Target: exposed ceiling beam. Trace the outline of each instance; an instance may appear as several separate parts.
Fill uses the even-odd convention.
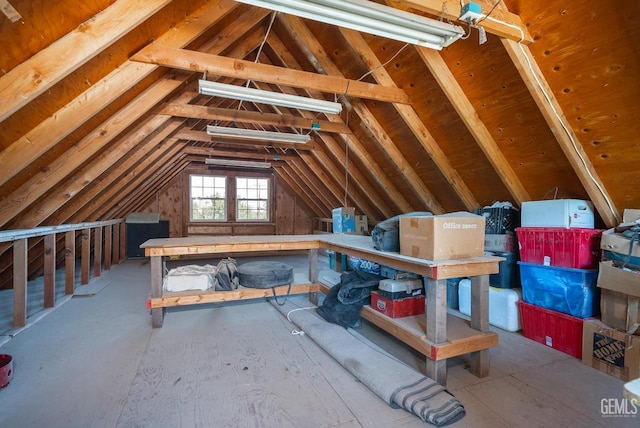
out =
[[[192,155],[198,155],[203,157],[208,157],[213,155],[220,156],[243,159],[267,160],[272,161],[276,153],[249,151],[240,152],[242,151],[224,149],[220,149],[216,147],[206,147],[186,146],[183,151],[185,154]],[[296,154],[285,154],[277,154],[280,160],[297,159],[301,158]]]
[[[519,205],[523,202],[531,199],[527,191],[505,157],[485,125],[480,119],[478,114],[441,55],[435,51],[428,49],[416,48],[416,50],[447,97],[487,158],[513,198],[515,203]]]
[[[331,209],[322,206],[318,204],[318,200],[311,197],[311,194],[308,188],[304,187],[293,177],[292,177],[288,168],[283,166],[281,167],[274,168],[275,173],[288,187],[292,189],[294,194],[305,202],[305,203],[313,212],[315,216],[322,217],[327,216]]]
[[[409,104],[411,100],[403,90],[335,76],[313,73],[258,63],[195,51],[187,50],[163,45],[159,43],[152,43],[131,57],[132,60],[185,70],[195,71],[212,75],[220,75],[242,79],[254,80],[263,82],[336,94],[340,96],[346,93],[350,96],[381,101]]]
[[[122,132],[137,121],[140,116],[159,102],[161,97],[177,88],[181,82],[168,79],[160,79],[144,92],[137,97],[136,101],[130,103],[107,120],[91,133],[87,135],[70,149],[51,163],[48,168],[42,170],[15,191],[0,206],[0,226],[5,224],[35,200],[55,187],[71,173],[77,166],[81,165],[102,149]],[[167,120],[169,116],[163,116],[162,122]],[[123,151],[122,156],[127,153]]]
[[[208,142],[206,143],[218,142],[231,145],[252,146],[262,146],[301,150],[314,150],[314,145],[313,140],[307,143],[282,143],[278,142],[249,140],[245,141],[239,140],[233,140],[215,137],[213,137],[204,131],[196,131],[189,129],[183,129],[174,134],[174,137],[184,140],[193,141]]]
[[[0,121],[2,121],[90,60],[165,6],[170,3],[170,0],[134,0],[130,1],[117,1],[93,18],[90,23],[84,23],[51,45],[15,67],[0,79]]]
[[[4,165],[0,172],[0,185],[4,184],[26,166],[57,144],[108,105],[123,95],[155,70],[158,66],[128,61],[92,86],[50,117],[31,130],[0,153],[0,164]],[[230,0],[224,0],[220,2],[207,4],[159,38],[160,42],[174,46],[186,46],[235,8],[238,3]],[[222,37],[226,34],[222,33],[215,41],[220,44],[222,40],[230,43],[233,41]],[[66,52],[55,50],[56,55],[61,58],[65,58]],[[238,22],[235,30],[243,29],[243,22]],[[226,46],[220,45],[220,52]]]
[[[289,127],[307,129],[317,129],[322,132],[327,132],[350,133],[347,127],[330,121],[309,119],[299,116],[278,114],[232,109],[228,109],[194,105],[190,104],[181,104],[171,103],[163,106],[157,113],[189,118],[194,118],[206,120],[239,122],[244,123],[255,123],[285,127]]]
[[[489,33],[518,42],[522,40],[523,43],[528,44],[532,43],[533,39],[527,29],[518,15],[497,8],[491,13],[491,17],[501,21],[501,23],[488,19],[483,20],[480,25]],[[387,0],[388,4],[403,10],[412,9],[425,12],[441,18],[453,21],[457,21],[461,14],[461,2],[458,0]],[[482,7],[482,13],[485,15],[491,11],[496,1],[501,0],[474,0]]]
[[[531,53],[528,47],[506,39],[501,40],[507,52],[514,63],[529,91],[572,167],[604,222],[609,228],[617,226],[622,220],[619,211],[614,204],[583,148],[582,144],[569,124],[563,111]]]
[[[467,185],[459,174],[453,167],[447,157],[424,124],[412,106],[394,103],[394,107],[424,149],[462,201],[468,211],[472,211],[480,207],[480,205]],[[360,33],[355,31],[341,28],[340,31],[371,72],[371,74],[378,83],[387,86],[397,86],[394,81]],[[432,51],[437,55],[437,51],[425,48]]]

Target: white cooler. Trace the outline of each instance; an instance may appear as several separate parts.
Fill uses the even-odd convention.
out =
[[[501,288],[489,287],[489,323],[501,329],[513,332],[518,331],[522,329],[521,319],[519,315],[519,308],[517,303],[522,297],[522,293],[520,288]],[[458,287],[459,299],[459,310],[463,315],[471,316],[471,281],[468,279],[462,279],[459,283]]]
[[[521,227],[553,227],[576,228],[594,228],[594,210],[592,202],[584,200],[570,199],[560,199],[556,200],[547,200],[523,202],[521,206]]]

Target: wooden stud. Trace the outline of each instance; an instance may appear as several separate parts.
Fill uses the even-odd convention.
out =
[[[105,238],[104,241],[104,263],[103,265],[105,270],[111,270],[112,254],[112,241],[113,237],[112,230],[112,225],[108,225],[104,227]]]
[[[28,239],[20,239],[13,242],[13,327],[18,328],[26,326],[27,316],[27,287],[28,275],[27,271],[28,267]]]
[[[482,332],[489,332],[489,275],[471,276],[471,327]],[[481,350],[471,353],[471,372],[478,377],[486,377],[489,373],[489,355],[488,350]]]
[[[53,234],[45,235],[44,240],[44,308],[51,308],[55,306],[56,268],[56,236],[54,232]]]
[[[98,277],[101,275],[102,257],[103,230],[102,226],[94,229],[94,259],[93,268],[94,276]]]
[[[76,245],[75,247],[76,239],[76,231],[69,231],[65,233],[65,294],[69,295],[74,294],[75,286]]]
[[[82,229],[81,238],[81,285],[85,285],[89,283],[90,254],[90,250],[91,244],[90,240],[91,234],[91,228]]]

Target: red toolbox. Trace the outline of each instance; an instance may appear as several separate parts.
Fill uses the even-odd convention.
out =
[[[396,299],[391,299],[383,297],[376,291],[371,291],[371,307],[375,310],[384,314],[392,318],[397,318],[415,315],[424,314],[425,312],[425,295]]]

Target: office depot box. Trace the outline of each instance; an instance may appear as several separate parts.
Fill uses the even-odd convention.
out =
[[[371,291],[371,307],[375,310],[384,314],[392,318],[397,318],[415,315],[425,314],[425,296],[419,296],[400,299],[390,299],[382,296],[376,291]]]
[[[484,217],[466,212],[457,212],[447,214],[424,217],[400,217],[400,254],[431,260],[463,259],[484,256],[484,233],[485,221]]]
[[[516,229],[520,254],[520,260],[525,262],[552,266],[567,267],[581,269],[596,269],[600,258],[600,244],[603,230],[590,228],[571,228],[571,229],[551,227],[522,227]]]
[[[518,303],[521,299],[522,294],[520,288],[508,289],[489,287],[489,323],[492,325],[508,331],[514,332],[522,329],[519,312]],[[459,281],[458,286],[458,298],[459,310],[463,315],[471,316],[471,280],[466,278]]]
[[[505,234],[485,234],[484,251],[497,252],[516,253],[519,251],[517,238],[514,232],[510,232]]]
[[[636,271],[631,271],[614,266],[613,261],[602,261],[600,265],[597,284],[601,291],[600,307],[601,311],[601,319],[603,323],[620,331],[630,334],[636,334],[640,333],[640,313],[639,309],[640,297],[640,272]]]
[[[519,261],[523,298],[525,302],[581,318],[586,318],[598,315],[600,308],[600,291],[596,284],[598,273],[597,269],[590,270],[548,266],[528,263]]]
[[[579,359],[583,357],[583,331],[585,320],[562,313],[537,306],[521,301],[519,303],[522,319],[523,335],[528,338],[540,343],[558,350]]]
[[[423,279],[403,277],[395,279],[384,279],[379,282],[378,293],[383,297],[391,299],[397,299],[424,295]]]
[[[541,227],[594,228],[594,214],[593,205],[590,201],[573,199],[560,199],[558,200],[548,200],[523,202],[521,208],[521,227]]]
[[[355,212],[355,208],[351,207],[340,207],[332,210],[333,229],[333,233],[343,233],[354,232],[356,231]]]
[[[583,330],[583,339],[582,362],[587,365],[599,370],[624,381],[628,381],[640,377],[640,337],[627,334],[616,330],[598,320],[585,320]]]

